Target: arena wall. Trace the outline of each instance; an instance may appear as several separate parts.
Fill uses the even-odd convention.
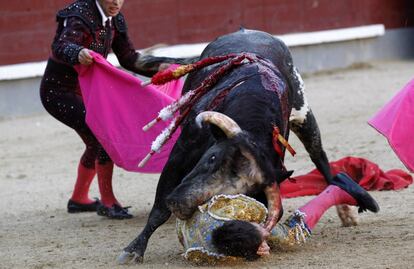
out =
[[[414,1],[407,0],[248,0],[126,0],[124,10],[129,26],[129,32],[138,50],[158,43],[185,44],[187,54],[189,46],[199,48],[218,36],[235,30],[241,27],[264,30],[280,37],[288,44],[293,56],[295,64],[301,72],[310,73],[335,68],[341,68],[362,62],[407,59],[414,59]],[[66,0],[21,0],[9,2],[0,11],[0,119],[5,118],[29,115],[46,112],[40,103],[38,89],[56,26],[54,18],[56,11],[72,1]],[[168,46],[168,55],[175,46]],[[110,61],[116,58],[111,55]]]
[[[130,35],[137,48],[144,48],[159,43],[173,44],[207,42],[220,35],[234,31],[241,27],[263,30],[276,35],[295,32],[304,32],[376,24],[384,24],[387,29],[391,29],[409,27],[414,25],[414,1],[404,0],[255,0],[126,0],[124,5],[123,12],[127,19]],[[21,0],[19,1],[8,1],[7,5],[3,5],[0,14],[0,65],[4,65],[45,60],[50,52],[50,45],[55,29],[55,15],[56,11],[72,1],[68,0]]]

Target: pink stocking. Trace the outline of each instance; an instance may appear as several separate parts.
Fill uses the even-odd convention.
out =
[[[114,165],[112,161],[108,162],[104,164],[99,164],[96,160],[95,166],[97,171],[98,181],[99,188],[101,196],[101,203],[107,207],[111,207],[115,204],[119,204],[114,195],[112,187],[112,179],[113,169]]]
[[[311,230],[314,228],[321,217],[329,208],[335,205],[345,204],[352,205],[358,205],[355,199],[345,191],[337,186],[333,185],[329,185],[325,190],[298,210],[306,214],[305,221],[308,226]]]
[[[90,186],[93,179],[96,173],[94,168],[91,169],[87,168],[80,163],[79,163],[78,167],[78,171],[77,178],[74,190],[71,199],[73,201],[82,204],[89,204],[94,202],[93,200],[89,199],[88,195]]]

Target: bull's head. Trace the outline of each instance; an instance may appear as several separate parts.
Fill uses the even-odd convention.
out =
[[[193,169],[172,192],[166,199],[167,206],[178,218],[185,219],[190,218],[198,206],[204,203],[216,194],[239,194],[237,193],[249,194],[264,190],[271,181],[268,174],[263,170],[268,170],[265,163],[271,163],[260,159],[261,152],[251,140],[246,133],[242,131],[235,121],[223,114],[216,112],[207,111],[199,114],[195,120],[200,128],[204,122],[212,124],[213,130],[213,134],[216,139],[216,143],[207,150]],[[273,178],[279,177],[279,182],[282,177],[287,178],[291,173],[283,173],[272,168]],[[273,188],[272,199],[280,200],[279,188]],[[281,203],[279,203],[277,210],[281,211]],[[271,206],[276,205],[272,201]]]

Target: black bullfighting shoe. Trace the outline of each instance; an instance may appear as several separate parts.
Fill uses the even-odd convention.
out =
[[[128,213],[128,208],[131,208],[129,207],[122,207],[116,204],[115,204],[111,207],[107,207],[102,204],[100,204],[97,209],[97,214],[100,216],[105,216],[111,219],[129,219],[133,217],[134,216]]]
[[[364,189],[350,177],[345,173],[341,172],[335,176],[330,184],[338,186],[349,194],[357,201],[359,209],[358,212],[360,213],[367,210],[376,213],[380,210],[379,206],[373,197]]]
[[[88,204],[84,204],[78,203],[70,199],[68,202],[67,207],[67,209],[68,213],[72,213],[91,212],[96,212],[99,205],[101,205],[101,203],[99,199],[95,198],[95,202]]]

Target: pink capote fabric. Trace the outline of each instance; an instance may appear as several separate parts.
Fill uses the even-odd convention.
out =
[[[368,121],[369,124],[379,132],[386,137],[390,145],[398,157],[411,172],[414,172],[414,78],[388,102],[375,116]]]
[[[82,94],[86,109],[86,122],[92,131],[116,165],[129,171],[151,173],[159,173],[162,169],[176,139],[179,134],[179,129],[167,144],[162,148],[160,153],[154,154],[144,167],[138,169],[138,164],[150,150],[152,142],[163,129],[168,126],[169,122],[159,122],[145,133],[141,128],[153,119],[158,116],[158,111],[180,96],[183,84],[181,80],[175,81],[159,87],[151,85],[144,87],[140,86],[141,80],[134,76],[113,66],[100,55],[92,52],[94,63],[89,66],[79,65],[75,67],[79,75],[79,80]]]

